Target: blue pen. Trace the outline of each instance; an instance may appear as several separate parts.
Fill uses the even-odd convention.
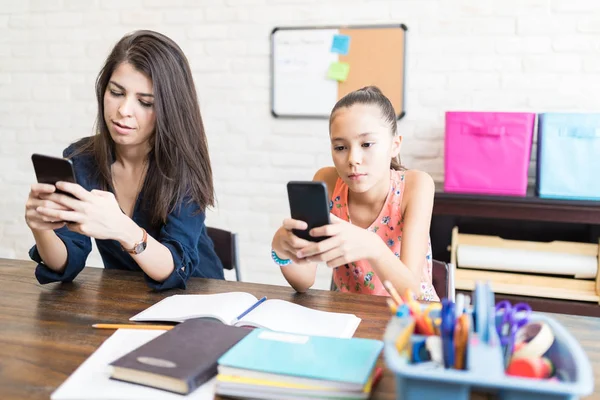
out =
[[[266,300],[267,298],[268,297],[264,296],[241,314],[232,322],[235,323],[245,316],[250,312],[253,310]]]
[[[442,299],[441,323],[442,349],[443,353],[444,365],[445,368],[452,368],[454,364],[454,332],[456,319],[455,310],[455,304],[447,299]]]

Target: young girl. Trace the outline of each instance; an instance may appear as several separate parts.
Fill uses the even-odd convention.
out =
[[[214,197],[211,167],[206,139],[190,68],[186,58],[176,43],[161,34],[150,31],[137,31],[122,38],[110,53],[96,81],[96,95],[98,106],[96,135],[82,140],[68,147],[62,155],[73,161],[78,184],[60,182],[54,185],[33,184],[26,205],[26,221],[33,233],[36,243],[30,251],[30,258],[39,263],[35,273],[39,282],[72,281],[84,267],[94,238],[106,268],[143,271],[148,285],[154,289],[185,288],[188,277],[195,276],[223,279],[223,271],[205,227],[205,209],[213,204]],[[56,188],[75,196],[55,193]]]
[[[414,170],[404,170],[399,161],[401,138],[397,133],[396,114],[390,101],[375,87],[366,87],[346,95],[334,106],[329,121],[332,156],[335,167],[322,168],[314,175],[314,180],[326,182],[331,198],[331,224],[314,229],[309,233],[315,237],[328,236],[325,240],[315,243],[298,238],[290,230],[308,228],[305,222],[287,218],[275,234],[272,243],[272,256],[287,280],[298,292],[304,292],[314,284],[317,263],[324,263],[333,269],[333,283],[337,290],[348,292],[389,295],[382,283],[388,279],[401,294],[410,289],[421,300],[439,300],[432,284],[432,263],[429,233],[434,193],[434,182],[428,174]]]

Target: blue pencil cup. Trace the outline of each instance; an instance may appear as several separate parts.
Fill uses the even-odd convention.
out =
[[[600,171],[600,114],[568,113],[544,113],[539,115],[538,122],[538,140],[536,189],[539,197],[546,198],[588,200],[600,200],[600,180],[596,177]]]
[[[397,351],[392,333],[396,324],[393,318],[386,331],[384,353],[386,365],[394,372],[396,379],[396,396],[398,400],[468,400],[472,392],[480,392],[494,395],[501,400],[574,400],[592,393],[594,384],[592,369],[588,358],[575,338],[560,324],[552,318],[533,312],[529,321],[545,322],[551,329],[556,339],[546,354],[562,378],[560,382],[523,378],[505,375],[502,352],[496,331],[492,330],[488,344],[481,340],[472,331],[469,340],[469,348],[467,352],[465,370],[445,369],[423,369],[417,364],[412,364]]]

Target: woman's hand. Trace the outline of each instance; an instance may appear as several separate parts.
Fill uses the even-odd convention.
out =
[[[311,244],[311,242],[297,237],[292,231],[292,229],[304,230],[308,228],[306,222],[305,222],[289,218],[284,220],[282,225],[275,234],[272,243],[272,247],[280,259],[289,259],[296,264],[307,264],[306,260],[299,259],[296,254],[299,250]]]
[[[43,195],[43,199],[62,205],[66,209],[59,210],[43,206],[38,208],[38,212],[46,219],[66,221],[69,230],[98,239],[110,239],[119,240],[124,228],[127,224],[128,217],[122,212],[114,195],[109,192],[97,190],[88,191],[77,184],[65,182],[57,182],[56,187],[65,192],[72,194],[75,198],[62,194],[53,193]]]
[[[65,211],[69,209],[63,205],[46,198],[48,196],[55,192],[56,189],[54,185],[36,183],[31,186],[30,192],[26,203],[25,212],[25,220],[30,229],[35,230],[53,230],[58,229],[64,226],[66,223],[59,218],[52,217],[39,212],[38,209],[59,210]]]
[[[380,252],[382,241],[375,233],[359,227],[341,219],[330,213],[332,223],[321,227],[315,228],[310,231],[311,236],[318,237],[329,236],[329,238],[317,243],[311,243],[296,253],[296,258],[311,262],[325,262],[328,267],[335,268],[353,262],[360,260],[370,260],[377,257]]]

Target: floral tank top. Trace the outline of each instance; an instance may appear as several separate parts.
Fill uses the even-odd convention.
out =
[[[401,212],[401,203],[405,185],[404,172],[391,170],[391,179],[389,192],[385,203],[378,217],[367,229],[377,234],[388,246],[393,253],[399,258],[401,253],[402,233],[404,222]],[[344,292],[349,292],[388,296],[389,295],[379,278],[366,260],[361,260],[333,269],[333,279],[334,289]],[[420,279],[420,293],[416,296],[418,300],[433,301],[440,301],[432,284],[432,261],[431,244],[429,240],[428,251],[423,261]],[[338,177],[330,204],[331,212],[338,217],[346,221],[350,221],[348,206],[348,186]]]

